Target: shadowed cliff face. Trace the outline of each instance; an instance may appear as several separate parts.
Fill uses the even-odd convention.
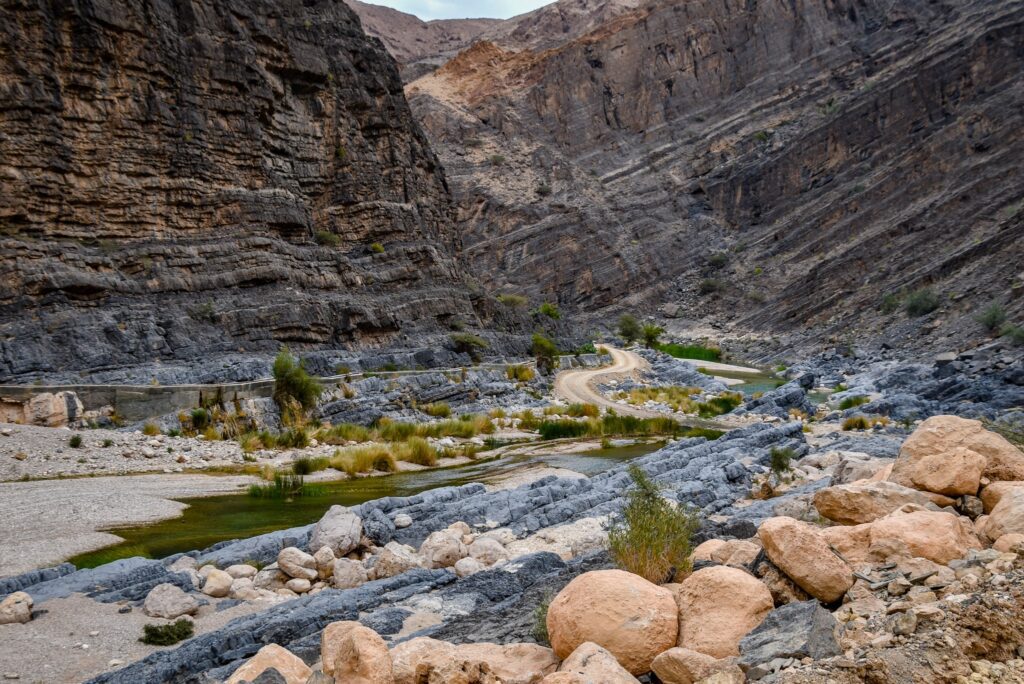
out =
[[[714,320],[728,329],[799,333],[810,330],[817,341],[888,328],[920,340],[920,330],[876,311],[883,294],[930,285],[947,297],[935,325],[957,335],[966,317],[996,298],[1022,314],[1020,265],[1024,259],[1024,179],[1019,161],[1024,154],[1024,2],[946,3],[869,1],[723,2],[651,2],[605,23],[593,32],[541,53],[478,42],[433,74],[406,86],[410,101],[444,163],[456,199],[468,262],[489,287],[549,296],[578,311],[640,303],[647,312],[662,304],[678,305],[682,316]]]
[[[101,368],[162,359],[196,359],[219,352],[273,350],[282,345],[375,345],[472,315],[455,256],[459,248],[443,172],[407,106],[394,63],[377,41],[366,39],[354,14],[341,1],[217,0],[70,3],[34,0],[0,7],[0,363],[0,378],[57,370]]]

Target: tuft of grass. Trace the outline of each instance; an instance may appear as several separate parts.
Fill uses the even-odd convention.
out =
[[[683,345],[672,343],[661,343],[656,348],[660,351],[676,358],[701,360],[712,361],[720,361],[722,356],[721,351],[716,348],[699,345]]]
[[[108,438],[103,440],[102,445],[104,448],[108,448],[112,446],[114,444],[113,440]]]
[[[394,457],[398,460],[425,466],[434,466],[437,462],[437,454],[434,448],[430,446],[424,438],[420,437],[412,437],[406,441],[395,446],[394,450]]]
[[[161,432],[160,428],[154,423],[148,422],[144,424],[142,431],[143,434],[149,436],[155,436],[160,434]]]
[[[661,495],[660,487],[636,465],[630,465],[629,472],[633,485],[627,495],[627,502],[621,514],[610,524],[608,534],[608,548],[613,561],[622,569],[640,576],[655,584],[661,584],[674,578],[678,581],[691,570],[692,537],[700,523],[697,512],[681,505],[673,505]]]
[[[273,366],[274,388],[273,397],[282,412],[282,422],[288,425],[301,423],[306,412],[312,409],[323,392],[323,388],[318,381],[307,373],[302,362],[291,355],[287,348],[283,348],[275,359]]]
[[[468,354],[474,361],[479,359],[480,352],[489,346],[485,339],[470,333],[452,333],[450,338],[456,352]]]
[[[336,451],[331,460],[331,466],[346,473],[351,476],[373,470],[393,473],[396,469],[396,463],[388,448],[382,445],[364,445]]]
[[[380,254],[384,253],[385,249],[383,245],[379,242],[375,242],[370,245],[370,249],[373,253]]]
[[[556,359],[558,355],[558,350],[554,342],[539,332],[535,332],[532,337],[531,351],[535,358],[538,370],[544,374],[549,374],[554,370]]]
[[[531,633],[537,643],[546,646],[550,646],[550,641],[547,626],[547,616],[552,598],[550,594],[546,594],[541,601],[534,609],[533,614],[533,625]]]
[[[724,289],[724,284],[716,279],[708,278],[700,281],[697,289],[699,294],[703,295],[707,295],[719,292]]]
[[[222,436],[215,426],[210,425],[203,431],[202,435],[204,440],[209,441],[220,441],[222,438]]]
[[[69,447],[77,449],[81,447],[83,443],[83,440],[81,436],[76,434],[71,436],[68,442]]]
[[[566,414],[571,417],[598,417],[600,414],[600,410],[598,406],[587,403],[575,403],[569,405]]]
[[[528,302],[528,298],[524,296],[515,294],[500,294],[496,296],[496,300],[503,305],[513,308],[521,308],[526,306]]]
[[[940,302],[939,296],[929,288],[923,288],[915,291],[908,296],[904,304],[904,309],[909,316],[918,317],[931,313],[939,308]]]
[[[714,440],[721,435],[721,431],[699,428],[686,428],[670,418],[640,418],[632,416],[617,415],[608,413],[602,419],[590,418],[583,420],[562,419],[558,420],[544,420],[536,427],[542,439],[551,439],[585,437],[601,438],[607,436],[640,436],[669,435],[687,437],[703,437]]]
[[[709,266],[715,269],[720,269],[726,266],[728,259],[727,253],[723,252],[716,252],[708,256],[708,262]]]
[[[884,314],[888,315],[894,313],[900,308],[901,300],[899,295],[894,293],[886,293],[883,297],[879,307],[880,311]]]
[[[840,410],[846,410],[860,406],[869,402],[869,398],[865,396],[853,396],[845,398],[840,402],[839,407]]]
[[[783,476],[791,470],[791,461],[795,454],[794,450],[788,447],[781,448],[777,447],[773,447],[770,451],[770,469],[777,482],[781,482]]]
[[[865,430],[870,429],[877,425],[886,425],[890,422],[888,418],[881,416],[870,417],[862,415],[857,415],[845,419],[842,424],[842,430],[846,431],[861,430]]]
[[[994,302],[976,317],[978,321],[989,333],[995,333],[1003,327],[1007,320],[1007,315],[1005,309],[999,304]]]
[[[250,485],[248,492],[249,496],[256,498],[279,499],[290,499],[305,496],[319,496],[326,492],[325,488],[305,484],[303,476],[284,473],[275,473],[271,484],[264,485],[256,484]]]
[[[323,457],[301,457],[292,463],[292,470],[295,475],[306,475],[327,469],[330,465],[330,459]]]
[[[276,446],[283,448],[294,448],[292,449],[305,448],[309,443],[309,435],[305,428],[293,427],[285,430],[278,434],[275,439]]]
[[[440,418],[445,418],[450,417],[451,413],[450,405],[444,402],[437,402],[421,406],[420,410],[430,416]]]
[[[720,395],[709,399],[696,405],[698,415],[703,418],[709,418],[728,413],[741,404],[743,400],[743,396],[741,393],[725,392]]]
[[[139,640],[143,643],[150,645],[167,646],[178,643],[191,637],[194,632],[194,626],[191,620],[183,618],[173,623],[164,625],[146,624],[143,628],[143,635]]]
[[[1015,345],[1019,346],[1024,345],[1024,326],[1008,325],[1002,329],[1001,334],[1006,337]]]

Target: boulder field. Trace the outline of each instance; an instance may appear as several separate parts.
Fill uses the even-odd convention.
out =
[[[91,570],[60,568],[9,578],[0,582],[0,616],[15,629],[31,628],[33,613],[53,598],[82,593],[100,602],[137,606],[155,620],[200,619],[211,607],[250,604],[255,611],[96,678],[91,682],[381,682],[546,683],[659,681],[663,684],[852,681],[1010,681],[1024,671],[1015,649],[1024,646],[1024,528],[1024,480],[991,480],[985,473],[1011,474],[1024,457],[1017,447],[975,422],[941,415],[922,422],[890,461],[886,456],[813,450],[797,423],[761,424],[733,431],[714,441],[687,438],[632,462],[662,486],[663,496],[700,510],[703,522],[693,541],[692,568],[660,586],[612,566],[599,522],[617,513],[630,480],[624,465],[587,479],[548,478],[511,490],[487,491],[481,484],[435,490],[412,497],[381,499],[350,508],[335,505],[314,525],[264,535],[162,560],[127,559]],[[792,481],[767,501],[755,497],[773,447],[794,450]],[[948,454],[947,480],[957,482],[958,495],[929,475]],[[872,453],[879,437],[865,435],[863,445]],[[947,441],[930,436],[937,432],[956,436]]]

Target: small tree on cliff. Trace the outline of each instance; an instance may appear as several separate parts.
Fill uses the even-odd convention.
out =
[[[549,374],[554,370],[556,358],[558,354],[557,346],[549,339],[540,333],[534,333],[532,339],[532,352],[536,360],[538,371],[544,374]]]
[[[624,340],[626,345],[630,345],[641,337],[643,333],[642,329],[636,318],[629,314],[625,314],[620,317],[618,325],[618,332],[620,337]]]
[[[656,347],[659,341],[660,336],[664,333],[664,329],[654,324],[645,324],[642,329],[642,334],[645,346],[650,349],[652,349]]]
[[[283,348],[275,359],[273,366],[273,376],[275,381],[273,397],[281,411],[282,423],[286,425],[302,424],[306,415],[315,405],[324,390],[317,380],[309,375],[304,368],[303,362],[290,354],[288,348]]]

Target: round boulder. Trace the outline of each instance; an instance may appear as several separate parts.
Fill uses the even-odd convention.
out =
[[[186,593],[176,585],[168,583],[156,585],[146,596],[143,607],[143,613],[151,617],[174,619],[187,614],[193,614],[199,609],[199,603],[194,597]]]
[[[609,651],[626,670],[635,675],[649,671],[651,663],[658,654],[676,645],[678,633],[678,612],[672,592],[633,574],[619,570],[601,570],[582,574],[571,581],[551,602],[547,616],[547,627],[552,647],[559,658],[566,658],[583,643],[592,642]]]
[[[675,587],[675,596],[679,611],[679,646],[717,658],[739,655],[739,640],[761,623],[774,606],[771,592],[764,584],[743,570],[725,566],[713,566],[696,571]]]
[[[332,573],[332,582],[334,587],[340,589],[348,589],[360,586],[367,581],[367,573],[365,568],[362,563],[344,558],[335,560]]]
[[[787,517],[774,517],[764,521],[758,531],[766,554],[770,560],[807,593],[825,603],[831,603],[841,598],[855,582],[850,567],[831,550],[822,533],[816,528],[806,523]]]
[[[323,631],[321,645],[321,657],[324,674],[334,677],[335,682],[349,682],[353,684],[392,684],[394,680],[392,668],[392,660],[385,642],[375,631],[353,621],[340,621],[328,625]]]
[[[494,538],[486,537],[480,537],[474,541],[469,547],[469,555],[476,560],[485,565],[489,566],[508,558],[508,552],[502,544]]]
[[[19,591],[11,594],[4,598],[0,603],[0,624],[13,624],[18,623],[23,624],[29,622],[32,618],[33,600],[30,595],[24,592]]]
[[[421,545],[419,553],[424,559],[427,568],[441,568],[452,567],[461,559],[467,556],[468,550],[459,537],[457,532],[439,531],[430,534]]]
[[[318,573],[316,559],[311,555],[295,547],[288,547],[280,550],[277,560],[280,570],[292,578],[306,579],[312,581],[318,578]]]
[[[889,479],[913,488],[913,476],[920,461],[933,457],[946,455],[958,448],[967,449],[983,457],[984,463],[982,475],[992,481],[1024,481],[1024,453],[1000,435],[986,429],[980,421],[960,418],[956,416],[942,415],[928,418],[904,442]]]
[[[337,557],[344,556],[359,546],[363,531],[361,519],[344,506],[334,505],[328,511],[317,523],[312,531],[309,548],[317,550],[324,546],[330,547]]]
[[[216,598],[222,598],[228,596],[234,579],[227,572],[213,568],[207,575],[202,588],[202,592],[207,595]]]

